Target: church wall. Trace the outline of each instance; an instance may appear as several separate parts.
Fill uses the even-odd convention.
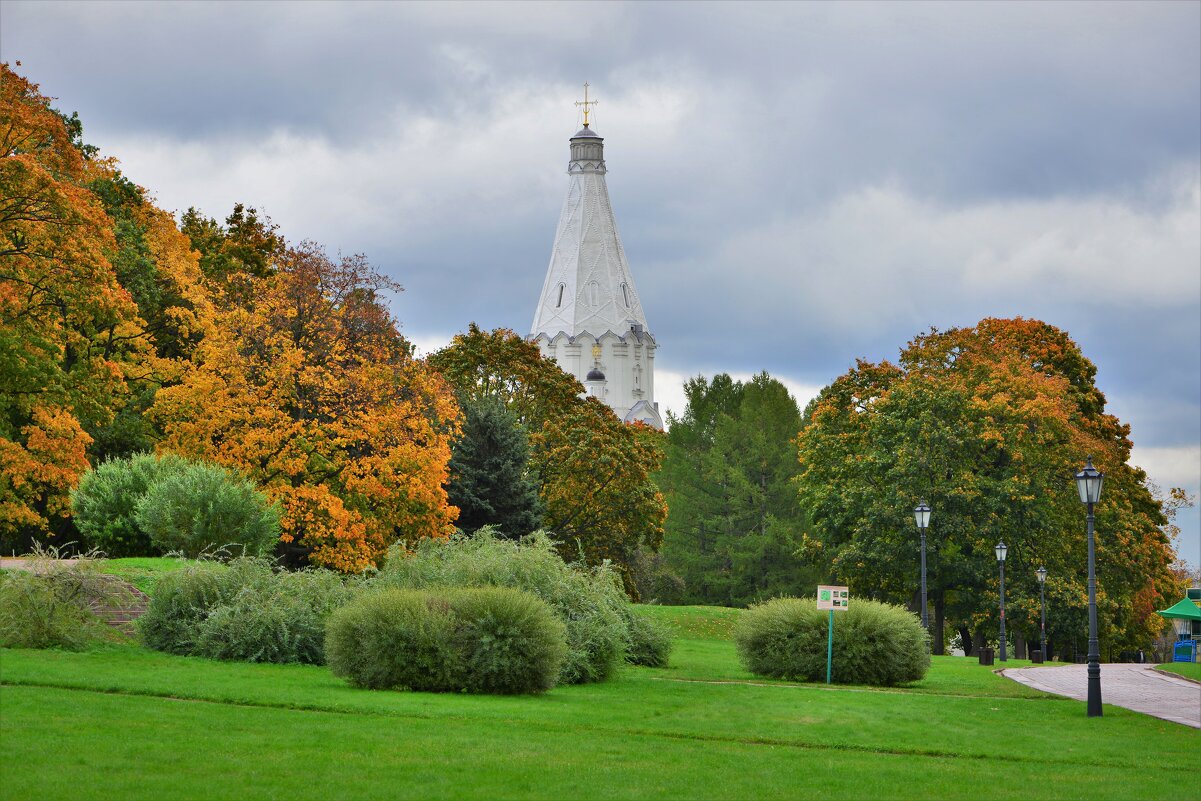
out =
[[[610,332],[600,337],[601,350],[600,367],[606,377],[603,400],[623,419],[633,406],[642,400],[654,403],[654,345],[647,342],[639,342],[634,336],[625,340]],[[595,339],[586,333],[569,340],[565,335],[552,339],[540,334],[536,340],[544,357],[551,358],[566,372],[573,375],[583,384],[594,363],[592,349]]]

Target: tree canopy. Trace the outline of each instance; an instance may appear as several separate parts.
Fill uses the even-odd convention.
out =
[[[1065,332],[1041,321],[1021,319],[986,319],[973,327],[923,333],[902,350],[898,364],[861,362],[826,388],[807,408],[798,442],[801,471],[797,481],[802,505],[813,521],[805,548],[863,596],[911,602],[918,584],[918,538],[911,510],[923,498],[934,510],[928,534],[928,586],[935,613],[935,649],[940,652],[943,620],[957,626],[967,645],[978,632],[996,631],[999,581],[993,546],[1002,539],[1009,547],[1006,584],[1008,624],[1017,634],[1037,632],[1038,588],[1033,571],[1042,564],[1048,569],[1048,631],[1061,649],[1078,634],[1086,603],[1085,516],[1071,479],[1089,454],[1106,474],[1105,493],[1097,510],[1099,601],[1102,638],[1119,647],[1138,646],[1161,627],[1150,610],[1179,591],[1165,510],[1142,471],[1129,465],[1129,428],[1104,410],[1106,399],[1094,383],[1095,368]]]
[[[670,507],[663,550],[665,564],[685,580],[684,602],[741,606],[781,594],[807,595],[820,577],[799,555],[801,539],[807,524],[797,502],[794,479],[798,472],[794,441],[800,426],[800,410],[784,385],[764,372],[743,383],[721,373],[708,380],[698,375],[684,384],[687,404],[681,418],[670,416],[661,479]]]
[[[286,252],[271,276],[254,280],[253,306],[231,306],[216,313],[214,330],[196,349],[194,368],[179,385],[159,391],[150,414],[163,429],[165,449],[235,467],[256,480],[283,508],[281,540],[300,547],[311,562],[353,572],[375,563],[393,541],[447,536],[458,511],[447,503],[445,489],[451,440],[458,430],[459,412],[448,386],[413,356],[377,293],[397,288],[357,255],[331,261],[320,247],[307,243]]]
[[[473,323],[466,333],[457,335],[449,346],[429,357],[429,364],[447,378],[464,404],[494,401],[504,404],[530,435],[530,468],[538,483],[544,526],[555,537],[566,560],[581,559],[593,565],[610,559],[622,574],[628,592],[636,598],[637,591],[631,572],[639,547],[659,548],[667,506],[652,476],[661,462],[660,432],[638,424],[627,426],[599,401],[583,398],[583,385],[540,354],[538,346],[503,328],[486,333]]]
[[[194,257],[170,217],[147,201],[142,191],[122,178],[114,161],[97,159],[95,149],[83,145],[79,120],[56,112],[38,89],[6,64],[0,64],[0,538],[7,546],[70,531],[68,493],[92,459],[145,447],[151,435],[140,423],[140,413],[155,387],[179,375],[188,346],[201,332],[195,309],[204,304]]]
[[[182,227],[94,147],[84,144],[79,116],[58,113],[35,87],[4,63],[0,77],[0,545],[24,548],[33,540],[74,537],[69,492],[91,463],[152,448],[236,467],[282,504],[283,539],[291,556],[351,571],[371,565],[392,541],[446,536],[456,515],[442,488],[460,413],[446,384],[414,357],[380,295],[398,287],[380,277],[361,256],[332,260],[311,242],[289,248],[268,216],[240,203],[221,225],[192,208],[182,216]]]

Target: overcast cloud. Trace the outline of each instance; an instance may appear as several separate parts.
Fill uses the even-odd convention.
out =
[[[679,411],[684,377],[724,371],[743,377],[767,368],[804,402],[859,358],[887,359],[922,329],[971,324],[986,316],[1033,316],[1067,329],[1096,364],[1112,410],[1133,427],[1135,458],[1162,485],[1201,490],[1201,3],[739,4],[63,3],[6,1],[0,8],[0,54],[85,121],[85,138],[113,156],[169,210],[194,206],[220,218],[238,201],[266,210],[290,238],[314,238],[334,250],[363,253],[406,287],[393,306],[408,335],[428,350],[472,322],[527,331],[541,284],[566,183],[567,139],[578,127],[579,85],[587,79],[600,102],[593,127],[606,139],[611,197],[651,329],[659,342],[659,401]],[[1181,555],[1201,565],[1201,520],[1196,509],[1185,513]]]

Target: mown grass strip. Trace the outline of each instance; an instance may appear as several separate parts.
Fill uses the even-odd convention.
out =
[[[165,699],[7,686],[0,729],[6,748],[5,780],[0,786],[0,799],[172,799],[316,798],[571,798],[826,799],[831,797],[898,799],[923,798],[976,799],[986,785],[988,798],[1028,799],[1030,786],[1038,782],[1040,798],[1089,798],[1165,797],[1173,785],[1163,771],[1091,764],[1054,764],[792,747],[619,732],[541,730],[522,721],[404,719],[366,714],[337,714],[215,704],[180,704]]]
[[[3,681],[14,685],[45,686],[167,698],[204,700],[269,708],[338,712],[372,712],[407,718],[471,720],[487,725],[529,724],[584,731],[639,731],[653,736],[698,737],[854,748],[872,752],[898,751],[975,757],[1005,754],[1030,761],[1053,759],[1068,763],[1146,764],[1143,750],[1158,749],[1161,758],[1183,757],[1189,744],[1166,735],[1149,719],[1124,710],[1108,711],[1103,730],[1091,725],[1070,703],[992,705],[988,698],[963,698],[916,693],[779,693],[779,687],[656,681],[654,671],[627,668],[617,680],[603,684],[560,688],[542,697],[500,697],[364,691],[348,687],[323,668],[215,662],[157,654],[136,649],[115,649],[84,654],[11,651],[3,653]],[[1131,740],[1146,747],[1130,749]]]
[[[856,745],[851,743],[821,743],[760,736],[726,736],[715,734],[676,732],[633,727],[613,728],[576,723],[561,724],[545,721],[522,721],[523,725],[547,732],[558,732],[576,735],[583,733],[609,735],[631,734],[642,737],[792,748],[807,750],[824,750],[961,759],[1058,764],[1108,764],[1103,762],[1068,761],[1020,755],[969,753],[932,749]],[[128,696],[246,708],[278,709],[298,712],[355,716],[380,717],[419,720],[452,720],[465,723],[471,721],[471,717],[428,714],[390,710],[351,710],[330,708],[317,705],[283,704],[223,700],[198,696],[136,692],[117,689],[102,690],[40,683],[20,683],[0,682],[0,687],[8,686],[60,690],[71,693],[92,693],[103,695]]]

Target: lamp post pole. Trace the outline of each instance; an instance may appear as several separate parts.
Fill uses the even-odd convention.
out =
[[[1092,717],[1102,716],[1102,704],[1100,678],[1099,649],[1096,603],[1095,550],[1095,527],[1094,506],[1099,501],[1104,475],[1093,466],[1089,455],[1086,465],[1075,477],[1081,501],[1086,505],[1087,517],[1089,632],[1087,680],[1087,716]]]
[[[1042,658],[1045,662],[1048,658],[1047,652],[1045,622],[1046,618],[1045,611],[1045,583],[1047,575],[1047,571],[1045,567],[1040,567],[1036,572],[1040,588],[1040,643]]]
[[[926,530],[928,526],[931,512],[930,508],[923,499],[914,511],[915,518],[920,534],[921,566],[921,623],[924,630],[928,633],[929,629],[927,598],[926,559]]]
[[[1000,661],[1006,662],[1007,656],[1004,579],[1004,567],[1007,551],[1007,547],[1002,540],[995,548],[996,555],[998,560],[1000,573],[1000,640],[999,638]]]

